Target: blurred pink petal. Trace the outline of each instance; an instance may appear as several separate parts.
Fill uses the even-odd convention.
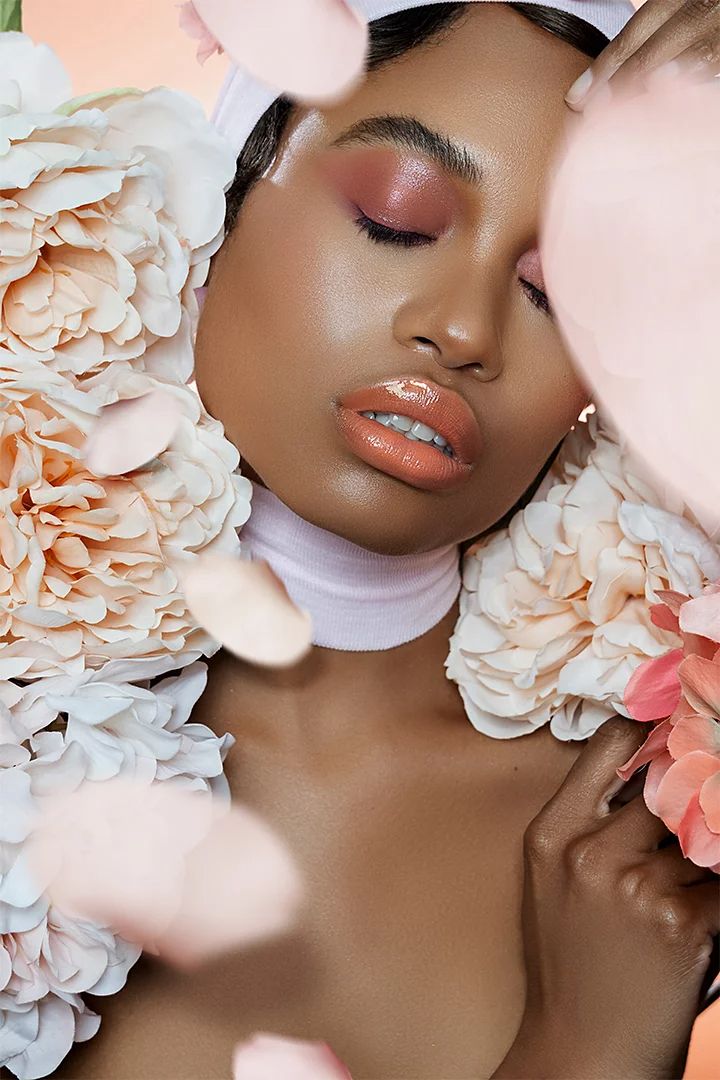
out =
[[[660,657],[644,662],[633,674],[628,683],[623,701],[631,717],[644,722],[664,719],[674,712],[682,693],[677,669],[683,659],[683,649],[675,649]]]
[[[186,858],[184,887],[178,912],[168,927],[154,942],[161,956],[178,965],[189,966],[282,933],[292,925],[302,894],[299,877],[287,851],[270,828],[260,819],[245,809],[236,807],[216,821],[208,835]]]
[[[186,602],[195,619],[230,652],[251,663],[271,667],[287,667],[299,662],[310,650],[312,643],[312,623],[309,615],[295,606],[282,583],[265,562],[229,559],[210,555],[200,555],[195,561],[178,567]]]
[[[720,759],[701,751],[693,751],[672,764],[658,785],[655,797],[660,816],[670,830],[676,833],[692,797],[709,777],[720,771]]]
[[[85,445],[86,466],[97,477],[124,475],[141,467],[166,450],[173,438],[183,414],[182,405],[178,397],[163,388],[138,397],[119,401],[103,408]]]
[[[349,91],[362,75],[368,46],[368,33],[366,21],[343,0],[208,0],[194,0],[196,10],[205,25],[237,64],[265,82],[296,97],[318,103],[335,100]]]
[[[700,805],[700,794],[696,791],[690,799],[685,813],[679,825],[677,832],[683,854],[697,865],[712,868],[717,872],[717,866],[720,862],[720,834],[709,829]]]
[[[717,403],[720,398],[720,366],[717,361],[720,282],[720,95],[715,80],[699,83],[682,79],[642,94],[613,94],[576,125],[552,188],[541,247],[546,281],[561,329],[600,402],[647,464],[701,511],[715,519],[720,498],[720,472],[717,466]]]
[[[617,770],[618,776],[627,782],[636,771],[645,764],[654,760],[666,751],[669,735],[672,730],[671,720],[667,719],[654,728],[642,746],[625,765]]]
[[[697,655],[690,655],[684,660],[678,669],[679,676],[683,692],[688,702],[694,711],[707,716],[720,716],[720,662],[716,660],[709,660]]]
[[[189,0],[189,2],[175,6],[180,8],[179,23],[181,29],[189,35],[192,39],[200,41],[197,54],[198,60],[202,66],[215,53],[222,55],[224,51],[221,45],[214,37],[199,15],[193,1]]]
[[[233,1080],[351,1080],[350,1073],[339,1061],[326,1044],[310,1043],[263,1034],[258,1034],[248,1041],[238,1045],[234,1054],[233,1069]]]
[[[289,855],[270,829],[246,810],[231,809],[207,794],[161,783],[146,785],[120,778],[84,784],[74,793],[45,799],[41,820],[26,849],[32,872],[58,908],[72,917],[92,920],[181,964],[189,964],[278,932],[290,923],[299,899],[298,879]]]
[[[720,642],[720,593],[711,593],[688,601],[682,606],[679,618],[680,626],[683,631],[708,638],[714,642]]]

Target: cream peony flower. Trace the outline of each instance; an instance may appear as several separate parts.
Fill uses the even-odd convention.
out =
[[[122,477],[97,480],[85,467],[82,448],[100,401],[136,396],[161,384],[156,379],[120,369],[87,395],[76,392],[38,365],[14,380],[0,380],[0,628],[0,678],[24,678],[96,668],[114,656],[127,658],[191,651],[197,655],[213,651],[213,642],[189,615],[172,564],[201,550],[239,556],[240,548],[236,530],[249,517],[251,484],[235,472],[239,458],[219,424],[205,415],[197,397],[190,388],[163,382],[163,387],[181,398],[185,414],[171,446],[145,469]]]
[[[638,471],[632,459],[596,414],[576,426],[534,500],[514,517],[509,527],[477,545],[466,555],[460,615],[446,664],[448,677],[457,682],[470,719],[476,728],[497,739],[522,736],[549,722],[554,735],[562,740],[585,739],[614,713],[628,715],[621,702],[629,678],[641,663],[679,645],[678,637],[652,624],[648,602],[655,603],[657,590],[672,589],[697,597],[706,582],[720,579],[720,550],[670,496],[653,488]]]
[[[67,916],[49,904],[39,883],[26,870],[22,846],[31,834],[43,799],[75,790],[84,779],[98,781],[120,776],[144,783],[168,782],[229,797],[222,764],[233,739],[229,736],[219,738],[206,726],[188,721],[193,708],[206,686],[207,670],[204,664],[192,664],[182,674],[139,686],[120,681],[128,666],[114,660],[98,671],[52,677],[23,688],[9,683],[0,689],[3,712],[15,712],[15,740],[2,749],[15,748],[11,767],[0,767],[0,976],[0,1063],[25,1080],[50,1074],[67,1054],[73,1042],[92,1037],[100,1020],[86,1008],[79,994],[110,995],[121,989],[141,950],[103,927]],[[162,669],[162,661],[147,666],[146,674],[152,676]],[[21,737],[36,728],[23,745]]]
[[[104,370],[121,359],[142,370],[184,382],[191,378],[198,307],[194,290],[205,283],[211,256],[220,248],[224,236],[225,192],[235,176],[234,151],[207,120],[201,105],[189,95],[166,88],[109,92],[59,106],[70,88],[67,75],[55,54],[45,46],[35,47],[24,34],[3,34],[0,49],[0,348],[12,354],[3,361],[21,371],[35,359],[75,380]]]

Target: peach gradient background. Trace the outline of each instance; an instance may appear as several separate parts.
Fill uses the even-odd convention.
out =
[[[36,41],[45,41],[58,52],[71,75],[76,95],[113,87],[134,86],[145,89],[155,85],[168,85],[190,92],[201,101],[209,115],[227,67],[227,58],[214,56],[202,69],[195,59],[196,44],[180,31],[177,24],[178,11],[174,0],[24,0],[24,30]],[[685,1080],[720,1080],[720,1001],[697,1022]]]

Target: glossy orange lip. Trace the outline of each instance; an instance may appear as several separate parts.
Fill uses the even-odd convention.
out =
[[[355,391],[347,395],[337,405],[336,418],[340,434],[357,456],[380,471],[424,490],[439,490],[456,488],[467,482],[481,454],[482,442],[476,418],[463,397],[430,381],[414,378],[403,378]],[[452,448],[454,456],[450,458],[431,445],[410,441],[401,434],[361,415],[367,411],[401,414],[431,427],[445,438]]]

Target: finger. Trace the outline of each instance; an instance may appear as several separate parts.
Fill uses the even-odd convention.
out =
[[[680,77],[688,78],[697,81],[702,81],[720,74],[720,28],[713,39],[705,39],[694,44],[668,63],[653,69],[645,77],[646,84],[651,85]]]
[[[627,762],[643,743],[649,733],[648,725],[620,717],[615,717],[603,724],[589,740],[585,748],[573,764],[560,788],[548,802],[541,813],[543,820],[552,825],[553,834],[569,839],[595,829],[599,822],[611,813],[610,803],[625,784],[617,775],[616,770]]]
[[[709,935],[714,939],[720,932],[720,878],[713,874],[714,881],[693,885],[686,890],[684,896],[694,914],[695,918],[706,928]],[[713,941],[709,947],[709,956],[713,955],[715,946]]]
[[[709,77],[717,72],[718,54],[720,47],[720,2],[691,3],[687,0],[680,9],[643,44],[621,67],[609,81],[613,89],[638,81],[651,81],[654,76],[661,76],[665,68],[669,68],[671,74],[689,71]]]
[[[676,851],[682,853],[677,843],[659,849],[659,845],[672,836],[664,822],[649,810],[644,800],[643,793],[639,795],[616,811],[607,814],[596,834],[601,841],[605,839],[613,851],[624,858],[630,853],[656,853],[656,857],[667,856],[664,862],[658,864],[658,868],[667,867],[668,874],[677,862]]]
[[[707,867],[700,867],[684,856],[679,844],[676,840],[674,843],[651,854],[651,864],[660,881],[679,886],[694,886],[699,884],[710,883],[715,879],[715,875]]]
[[[619,69],[625,64],[685,5],[684,0],[653,0],[644,4],[629,21],[618,36],[608,45],[594,62],[573,85],[566,96],[566,101],[571,108],[581,111],[599,88],[607,84]],[[686,46],[680,45],[668,54],[664,59],[671,60]]]

